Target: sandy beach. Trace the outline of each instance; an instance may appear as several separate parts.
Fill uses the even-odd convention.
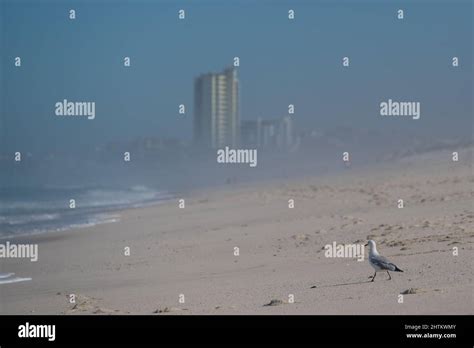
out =
[[[39,244],[39,261],[8,259],[1,260],[0,272],[13,272],[20,277],[32,277],[31,281],[0,285],[0,313],[6,314],[323,314],[474,314],[473,287],[473,255],[474,229],[472,149],[459,149],[460,162],[452,162],[451,151],[432,152],[362,169],[348,168],[336,174],[195,192],[159,205],[120,212],[120,221],[86,228],[19,238],[10,242]],[[328,244],[366,243],[368,239],[376,240],[379,252],[405,271],[392,274],[392,281],[381,271],[373,283],[368,277],[374,273],[368,262],[368,249],[362,262],[354,258],[327,258],[323,247]],[[179,198],[185,199],[185,209],[179,209]],[[69,301],[69,294],[76,294],[75,304]],[[294,199],[294,209],[288,207],[288,199]],[[400,209],[396,204],[402,198],[405,206]],[[184,303],[180,303],[180,295],[184,295]],[[128,246],[131,255],[124,255]],[[455,246],[459,253],[453,256]]]

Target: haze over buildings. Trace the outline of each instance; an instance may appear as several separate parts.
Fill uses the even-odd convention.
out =
[[[395,8],[388,2],[364,2],[354,8],[341,5],[341,1],[321,2],[295,1],[296,19],[291,22],[287,16],[289,2],[257,2],[243,6],[241,1],[209,2],[182,1],[188,18],[178,21],[175,4],[163,2],[125,2],[120,6],[102,6],[94,2],[79,2],[77,20],[69,21],[67,10],[57,6],[56,1],[44,1],[34,6],[23,6],[21,1],[0,1],[1,40],[0,133],[0,183],[11,186],[56,185],[77,187],[78,183],[110,184],[113,179],[119,185],[157,183],[164,188],[200,185],[202,181],[223,182],[229,176],[259,175],[266,179],[272,175],[313,174],[332,159],[339,166],[342,152],[351,151],[353,165],[454,145],[460,141],[472,142],[472,1],[455,1],[457,5],[438,3],[427,6],[425,1],[409,3],[404,21],[397,20]],[[209,151],[209,156],[197,156],[193,137],[208,144],[209,149],[229,144],[244,149],[259,148],[258,169],[242,168],[243,174],[236,175],[237,166],[216,166],[215,151]],[[421,102],[423,114],[420,120],[380,117],[378,104],[389,99]],[[55,116],[55,103],[64,100],[95,102],[96,112],[94,119]],[[229,66],[235,56],[241,57],[234,86],[230,87],[223,68]],[[283,144],[293,134],[290,156],[274,144]],[[279,127],[282,117],[291,117],[293,132],[285,132],[285,123]],[[22,153],[22,163],[11,161],[17,151]],[[288,115],[288,104],[295,104],[296,114]],[[193,107],[198,95],[201,99],[200,112]],[[344,56],[350,57],[350,67],[341,65]],[[22,67],[14,66],[17,55],[22,58]],[[123,57],[131,57],[131,66],[124,66]],[[186,105],[186,114],[179,114],[178,105]],[[124,152],[131,153],[131,162],[124,162]],[[451,63],[455,55],[461,64],[454,68]],[[205,116],[204,106],[215,109]]]
[[[279,119],[267,119],[257,118],[257,120],[248,120],[242,121],[241,131],[242,141],[243,144],[257,148],[278,150],[287,149],[295,145],[295,136],[293,119],[289,116],[286,116]]]
[[[241,146],[246,147],[272,149],[285,149],[293,145],[294,131],[293,120],[289,115],[278,119],[264,119],[259,117],[255,120],[241,120],[240,109],[240,85],[237,68],[230,67],[219,73],[208,73],[200,75],[195,79],[194,88],[195,107],[194,112],[194,142],[197,147],[211,149],[218,149],[226,146],[235,147]]]

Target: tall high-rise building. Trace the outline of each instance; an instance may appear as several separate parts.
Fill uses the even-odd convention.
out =
[[[202,147],[215,149],[227,146],[236,147],[240,144],[240,127],[239,82],[236,68],[231,67],[226,69],[221,73],[209,73],[201,75],[195,79],[194,90],[194,140],[197,145]]]

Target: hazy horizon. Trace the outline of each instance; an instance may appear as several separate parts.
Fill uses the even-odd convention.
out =
[[[267,2],[231,1],[223,5],[216,1],[194,2],[148,1],[109,3],[79,1],[66,4],[48,1],[3,1],[1,5],[1,105],[2,148],[5,152],[55,149],[60,142],[66,150],[143,136],[174,137],[187,141],[192,139],[193,97],[193,79],[202,73],[221,70],[231,64],[234,56],[240,56],[241,119],[278,118],[286,115],[288,104],[295,104],[295,125],[300,129],[329,129],[340,126],[377,130],[389,134],[405,133],[435,136],[469,136],[472,132],[472,3],[468,1],[436,2],[375,3],[370,1],[349,7],[340,2],[283,1],[271,4]],[[417,101],[422,104],[421,120],[383,119],[378,115],[380,101],[393,100]],[[97,115],[94,120],[58,119],[54,114],[54,104],[64,99],[75,101],[96,101]],[[179,21],[176,14],[180,8],[186,9],[186,20]],[[295,21],[289,21],[286,14],[290,7],[296,11]],[[186,104],[186,116],[177,114],[180,103]],[[397,8],[405,9],[405,19],[397,20]],[[76,10],[77,18],[69,21],[68,12],[71,7]],[[451,62],[453,56],[459,57],[460,66],[453,69]],[[131,67],[125,68],[122,61],[125,56],[131,57]],[[343,56],[350,57],[350,67],[342,67]],[[13,65],[17,55],[22,59],[21,69]]]

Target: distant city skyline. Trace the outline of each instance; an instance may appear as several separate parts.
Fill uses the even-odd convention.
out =
[[[65,151],[139,137],[175,137],[190,142],[193,136],[193,78],[206,71],[216,71],[231,64],[234,57],[240,57],[239,77],[241,89],[240,120],[274,119],[286,116],[288,104],[295,104],[294,121],[300,130],[327,129],[340,126],[380,130],[392,135],[406,133],[455,137],[472,135],[472,1],[418,1],[399,3],[370,1],[349,7],[345,1],[288,1],[274,2],[228,1],[223,5],[217,1],[192,2],[148,1],[105,3],[81,1],[66,4],[53,1],[7,1],[0,2],[0,81],[0,151],[48,152],[60,146]],[[420,120],[384,119],[379,116],[379,103],[389,99],[421,102],[423,113]],[[55,115],[55,103],[63,100],[96,102],[95,120],[62,118]],[[405,9],[405,20],[396,19],[398,7]],[[178,20],[179,8],[186,8],[186,20]],[[76,9],[76,20],[69,20],[68,14],[71,7]],[[186,105],[186,115],[180,115],[177,108],[181,104]],[[459,57],[459,67],[453,68],[451,62],[454,56]],[[288,20],[289,8],[295,9],[295,20]],[[343,67],[342,58],[350,57],[350,67]],[[15,57],[21,57],[22,67],[15,67]],[[130,67],[123,66],[124,57],[130,57]]]

